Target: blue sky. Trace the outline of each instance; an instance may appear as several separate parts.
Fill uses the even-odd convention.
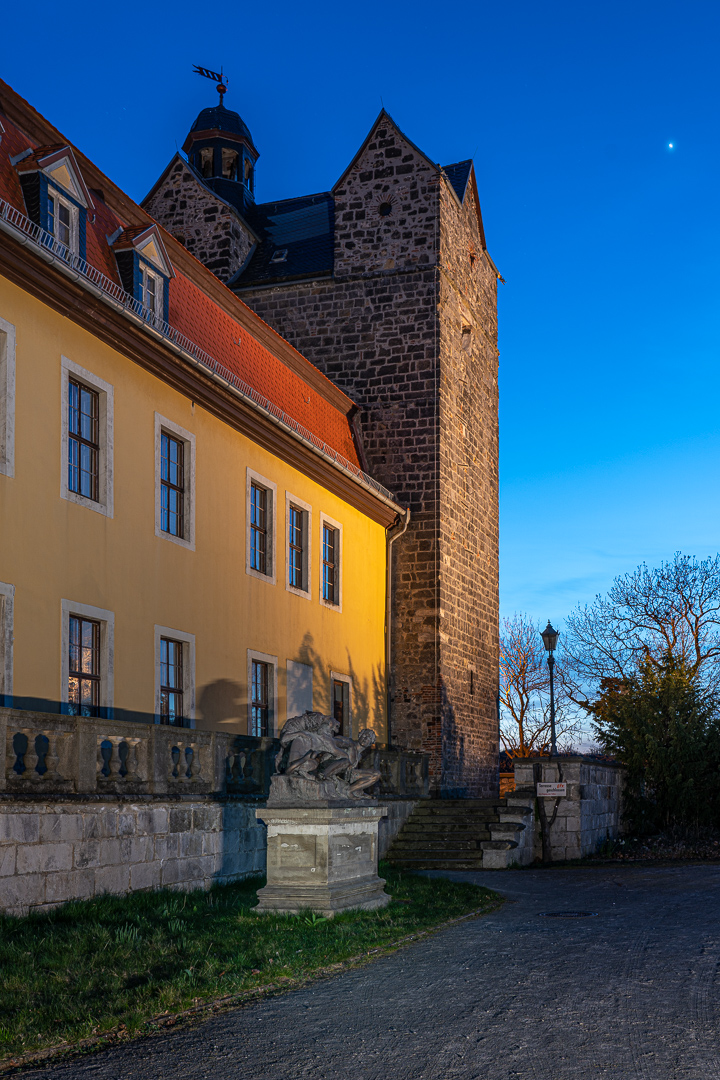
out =
[[[475,158],[489,250],[508,283],[500,287],[502,607],[559,623],[571,607],[606,589],[614,575],[682,551],[703,557],[718,550],[720,439],[717,421],[720,385],[720,244],[718,107],[720,6],[713,0],[566,2],[426,2],[241,5],[187,3],[106,6],[38,1],[29,10],[17,4],[4,13],[2,75],[136,199],[142,198],[184,137],[197,112],[217,97],[211,85],[190,72],[193,63],[224,69],[231,81],[226,103],[242,113],[260,151],[256,195],[263,200],[327,189],[343,171],[383,103],[404,131],[436,161]]]

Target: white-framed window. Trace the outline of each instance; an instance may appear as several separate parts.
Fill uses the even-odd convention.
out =
[[[286,689],[287,719],[300,715],[307,711],[313,711],[313,669],[311,665],[288,659],[286,663]]]
[[[195,550],[195,435],[155,412],[155,535],[171,541],[190,550]]]
[[[320,550],[319,567],[320,571],[319,594],[321,605],[342,612],[342,579],[343,575],[342,554],[342,537],[343,529],[341,524],[321,512],[320,517]]]
[[[47,231],[54,237],[57,242],[67,248],[74,254],[79,254],[78,221],[79,210],[72,202],[61,195],[51,187],[48,191],[48,204]]]
[[[340,725],[340,732],[343,736],[352,737],[352,681],[350,676],[332,670],[330,674],[331,696],[331,713]]]
[[[113,495],[114,389],[112,385],[64,356],[61,360],[62,391],[61,396],[62,419],[61,472],[61,497],[111,518],[113,517]]]
[[[13,656],[14,596],[15,589],[13,585],[0,582],[0,705],[6,704],[7,707],[12,707],[13,683]]]
[[[163,280],[161,276],[153,271],[147,266],[141,263],[140,269],[141,273],[141,303],[159,318],[163,318],[164,311],[163,298]]]
[[[61,700],[64,712],[75,715],[112,717],[114,689],[114,613],[94,606],[63,599],[61,603]]]
[[[15,325],[0,317],[0,474],[10,477],[14,477],[14,448],[16,337]]]
[[[246,572],[250,575],[272,584],[276,584],[276,515],[277,485],[248,467],[246,482]]]
[[[285,582],[287,591],[311,600],[311,533],[312,510],[311,506],[286,491],[285,539],[286,573]]]
[[[278,657],[248,649],[247,654],[248,716],[248,734],[257,737],[276,737],[278,730],[277,680],[278,664]]]
[[[195,635],[165,626],[155,625],[154,632],[155,662],[155,713],[156,723],[195,728]]]

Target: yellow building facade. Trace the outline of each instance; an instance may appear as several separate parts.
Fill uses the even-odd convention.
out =
[[[33,222],[8,180],[0,195],[0,596],[0,705],[54,712],[95,711],[102,716],[275,736],[287,718],[309,708],[337,715],[349,735],[368,725],[386,742],[385,630],[388,541],[402,521],[402,509],[351,460],[282,411],[250,399],[252,365],[235,386],[209,369],[210,347],[198,364],[185,337],[180,348],[173,336],[173,296],[202,294],[209,305],[204,319],[236,320],[238,342],[261,342],[267,362],[283,365],[276,380],[287,400],[302,404],[326,395],[317,408],[334,432],[348,426],[353,404],[325,384],[280,338],[274,346],[266,326],[166,235],[155,232],[154,248],[174,270],[157,277],[170,296],[169,323],[147,315],[147,306],[122,309],[108,281],[46,239],[53,221]],[[96,194],[94,217],[115,215],[126,236],[152,224],[145,214],[103,180],[103,207]],[[71,148],[72,160],[91,188],[99,177]],[[23,131],[15,104],[19,145],[42,142],[38,130]],[[52,128],[43,141],[57,145],[63,139]],[[173,455],[181,454],[182,470],[173,472]],[[141,254],[139,266],[162,267]]]

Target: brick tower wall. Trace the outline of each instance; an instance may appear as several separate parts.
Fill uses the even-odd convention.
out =
[[[219,198],[201,183],[186,162],[178,156],[162,183],[143,204],[145,210],[182,243],[223,282],[233,276],[245,261],[254,241],[250,234],[245,230],[230,206]]]
[[[483,253],[474,193],[468,188],[462,207],[447,183],[441,189],[440,357],[440,521],[441,669],[443,704],[443,788],[446,793],[461,795],[476,791],[488,795],[497,794],[498,728],[497,706],[499,655],[498,626],[498,405],[497,274]]]

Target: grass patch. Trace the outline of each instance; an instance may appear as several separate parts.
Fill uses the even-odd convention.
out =
[[[165,891],[69,903],[51,912],[19,918],[0,917],[0,1061],[59,1045],[112,1035],[128,1036],[158,1029],[164,1014],[175,1014],[208,1002],[272,986],[277,990],[378,949],[392,945],[404,937],[477,910],[490,911],[500,903],[496,893],[473,885],[403,873],[384,865],[381,870],[394,901],[380,912],[346,913],[326,921],[309,913],[298,916],[258,915],[251,913],[262,878],[187,894]]]

